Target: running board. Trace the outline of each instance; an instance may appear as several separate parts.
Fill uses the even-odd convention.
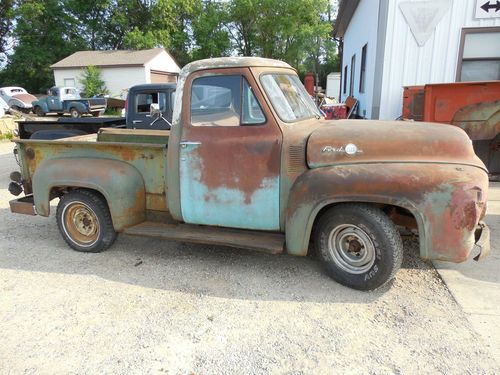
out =
[[[156,237],[171,240],[204,244],[210,244],[242,248],[274,254],[280,253],[284,251],[285,238],[284,234],[258,231],[252,231],[236,229],[185,224],[179,224],[175,225],[147,221],[128,228],[123,231],[124,234],[139,236]]]

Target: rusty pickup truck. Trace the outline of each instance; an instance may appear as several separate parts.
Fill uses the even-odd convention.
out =
[[[9,203],[13,212],[49,217],[51,200],[59,198],[56,216],[61,235],[72,249],[87,252],[100,252],[112,245],[118,233],[237,247],[269,252],[306,256],[311,248],[324,263],[330,276],[340,283],[361,290],[375,289],[392,279],[402,262],[403,248],[400,230],[407,228],[418,231],[421,258],[462,262],[474,252],[478,260],[489,252],[489,229],[482,221],[486,211],[488,176],[485,166],[474,153],[471,143],[464,131],[454,126],[358,120],[324,121],[299,80],[296,71],[285,63],[269,59],[236,57],[205,60],[191,63],[182,70],[177,88],[171,131],[115,129],[101,129],[100,133],[55,140],[16,140],[22,172],[12,172],[12,183],[26,195]]]

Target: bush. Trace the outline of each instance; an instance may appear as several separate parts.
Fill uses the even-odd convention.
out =
[[[101,70],[94,66],[89,66],[84,69],[83,77],[79,81],[83,86],[87,97],[92,97],[100,95],[105,95],[110,94],[104,82],[101,77]]]

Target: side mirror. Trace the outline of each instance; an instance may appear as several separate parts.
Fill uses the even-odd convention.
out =
[[[151,117],[156,116],[160,116],[161,114],[160,107],[159,103],[153,103],[151,104],[150,105],[150,113]]]

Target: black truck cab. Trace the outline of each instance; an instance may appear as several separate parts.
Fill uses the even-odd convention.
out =
[[[171,126],[176,87],[176,83],[159,83],[157,84],[146,84],[133,86],[129,91],[126,104],[126,120],[127,128],[138,129],[163,129],[168,130]]]

